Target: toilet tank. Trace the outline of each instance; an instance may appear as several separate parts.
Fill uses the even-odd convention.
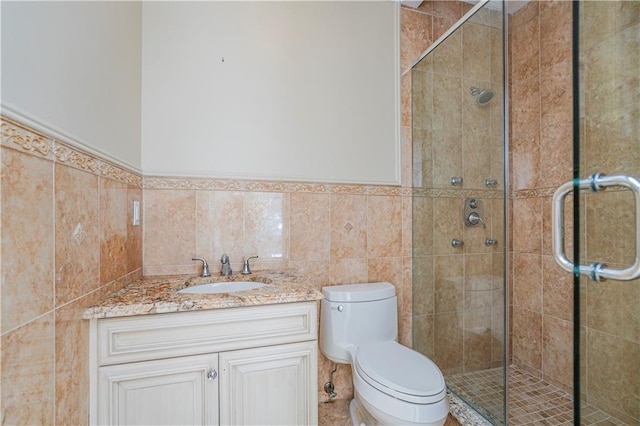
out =
[[[322,290],[324,298],[321,303],[320,324],[320,348],[325,356],[334,362],[341,363],[351,363],[353,353],[360,344],[372,341],[380,341],[397,340],[397,299],[394,286],[386,281],[377,283],[351,284],[324,287]]]

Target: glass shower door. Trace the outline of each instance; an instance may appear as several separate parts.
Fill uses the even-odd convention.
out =
[[[579,66],[574,92],[579,100],[574,113],[575,146],[574,161],[575,179],[572,186],[580,186],[575,205],[574,253],[569,256],[585,267],[574,268],[577,292],[574,312],[576,339],[574,382],[574,399],[579,400],[575,412],[576,420],[588,425],[608,420],[612,424],[640,424],[640,279],[632,277],[638,272],[640,196],[636,192],[640,190],[640,51],[640,1],[582,1],[574,3],[574,36],[577,40],[575,61]]]

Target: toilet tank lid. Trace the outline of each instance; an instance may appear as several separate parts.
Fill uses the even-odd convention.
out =
[[[350,284],[323,287],[322,291],[323,295],[328,301],[337,302],[359,302],[381,300],[395,296],[395,288],[390,282],[378,282],[374,283]]]

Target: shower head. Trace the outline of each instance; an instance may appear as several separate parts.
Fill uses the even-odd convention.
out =
[[[490,102],[496,93],[490,88],[483,89],[476,87],[470,87],[470,94],[477,97],[476,102],[480,105],[484,105]]]

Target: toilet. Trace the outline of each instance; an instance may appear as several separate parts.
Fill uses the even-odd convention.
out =
[[[350,404],[351,417],[354,425],[407,425],[440,426],[445,423],[449,409],[444,378],[438,367],[428,357],[397,343],[397,299],[394,286],[387,282],[374,283],[341,285],[324,287],[322,291],[324,298],[321,303],[320,336],[320,348],[323,354],[333,362],[351,365],[354,385],[354,398]]]

